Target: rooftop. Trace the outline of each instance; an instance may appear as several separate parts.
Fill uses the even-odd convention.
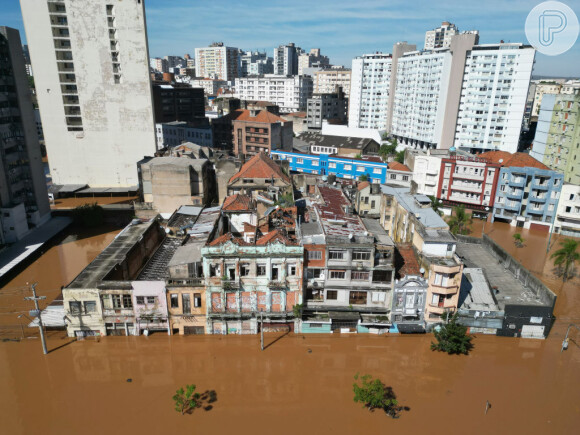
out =
[[[399,171],[413,172],[410,169],[410,168],[403,164],[396,161],[393,161],[388,163],[388,168],[392,170]]]
[[[145,165],[152,166],[171,166],[188,167],[192,167],[197,170],[201,170],[203,166],[208,160],[206,159],[193,159],[184,155],[183,157],[155,157],[144,163]]]
[[[251,199],[248,195],[240,194],[237,194],[226,197],[224,201],[222,207],[222,211],[247,211],[251,210],[252,203]]]
[[[551,170],[550,168],[526,153],[518,152],[512,154],[504,151],[489,151],[478,155],[478,157],[487,159],[495,163],[501,164],[504,167],[529,167],[546,170]]]
[[[419,264],[414,251],[411,245],[405,245],[401,244],[396,246],[395,257],[396,274],[400,278],[404,277],[408,275],[421,276]]]
[[[229,182],[231,183],[236,180],[242,178],[250,178],[269,179],[273,178],[277,179],[281,179],[287,183],[291,183],[289,176],[285,174],[279,166],[268,156],[261,152],[254,156],[243,165],[238,173],[232,176]]]
[[[303,132],[297,137],[302,141],[306,142],[310,145],[317,145],[321,146],[343,148],[363,150],[370,143],[375,141],[373,139],[360,137],[347,137],[326,135],[316,132],[310,132]]]
[[[317,211],[324,232],[326,236],[346,238],[362,237],[366,230],[359,217],[350,213],[346,213],[345,209],[352,206],[345,196],[340,188],[325,186],[318,186],[322,201],[314,205]]]
[[[381,191],[385,194],[394,196],[399,204],[406,210],[416,216],[418,219],[426,229],[448,229],[448,226],[442,218],[429,206],[422,206],[422,204],[428,205],[425,201],[425,195],[411,195],[409,187],[396,187],[385,185],[381,185]]]
[[[483,269],[479,268],[464,268],[461,284],[460,293],[460,299],[459,308],[469,310],[492,311],[497,311],[499,308],[492,295],[492,291],[486,278]]]
[[[252,116],[251,110],[243,109],[238,109],[228,113],[232,121],[245,121],[249,122],[270,123],[278,123],[276,122],[284,123],[287,121],[282,118],[266,110],[261,110],[257,112],[255,116]],[[272,105],[270,102],[268,105]]]
[[[137,277],[137,281],[142,281],[163,280],[169,277],[168,268],[169,263],[177,249],[183,244],[183,238],[166,237],[151,257]]]
[[[392,239],[387,233],[384,228],[380,225],[379,220],[375,219],[367,218],[361,218],[363,224],[369,233],[374,237],[377,244],[384,245],[394,246],[394,243]]]

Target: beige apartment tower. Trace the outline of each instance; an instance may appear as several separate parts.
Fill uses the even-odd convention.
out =
[[[98,0],[84,1],[62,0],[20,0],[31,58],[35,72],[35,83],[51,173],[55,185],[87,185],[95,187],[131,188],[138,185],[137,162],[156,151],[144,4],[143,0]]]

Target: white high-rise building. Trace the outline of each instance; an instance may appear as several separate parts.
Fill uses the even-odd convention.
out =
[[[156,149],[144,4],[140,1],[99,0],[85,1],[51,1],[21,0],[22,13],[35,76],[35,81],[52,179],[55,184],[87,184],[93,187],[111,187],[132,188],[138,185],[137,164],[145,155],[152,155]]]
[[[340,86],[345,94],[345,98],[349,98],[350,94],[351,74],[351,70],[339,67],[338,69],[334,67],[328,70],[318,71],[314,73],[314,93],[335,93]]]
[[[267,56],[267,52],[251,51],[242,52],[240,56],[241,62],[241,77],[246,77],[252,75],[256,75],[273,74],[273,59]]]
[[[274,74],[279,75],[297,75],[298,73],[299,56],[304,52],[300,47],[296,47],[294,43],[290,43],[287,45],[281,45],[274,49]]]
[[[315,67],[327,67],[330,65],[328,57],[321,55],[319,47],[314,49],[311,49],[309,53],[300,54],[298,62],[298,74],[303,75],[308,68]]]
[[[390,54],[377,53],[362,56],[352,60],[351,85],[349,104],[349,128],[366,128],[383,130],[386,128],[392,58]]]
[[[447,48],[451,45],[451,37],[459,33],[456,25],[449,22],[442,22],[441,27],[426,32],[425,38],[424,50],[432,50],[438,48]]]
[[[236,98],[243,100],[267,101],[279,106],[280,112],[287,113],[306,110],[308,99],[312,97],[313,85],[313,79],[309,76],[284,76],[269,74],[262,77],[254,77],[240,78],[235,81]]]
[[[480,152],[490,150],[499,150],[512,153],[517,152],[522,123],[535,55],[535,51],[533,47],[515,43],[503,43],[475,46],[467,56],[456,127],[454,146],[473,152]]]
[[[231,81],[241,76],[241,66],[239,52],[239,48],[230,47],[226,47],[222,42],[214,43],[209,47],[199,48],[195,48],[195,54],[196,76]]]

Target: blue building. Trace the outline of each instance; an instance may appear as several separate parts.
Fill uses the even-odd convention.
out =
[[[500,171],[497,187],[492,219],[509,222],[513,226],[528,228],[534,228],[548,231],[553,222],[557,209],[557,205],[564,179],[564,175],[553,170],[525,153],[506,154],[499,162],[503,165]],[[502,152],[483,153],[480,157],[486,157],[487,154]]]
[[[272,158],[289,161],[290,171],[321,175],[327,175],[334,174],[338,178],[358,180],[361,175],[366,175],[369,182],[383,184],[387,183],[387,174],[388,164],[376,161],[361,159],[356,159],[319,154],[319,155],[273,150],[271,153]]]

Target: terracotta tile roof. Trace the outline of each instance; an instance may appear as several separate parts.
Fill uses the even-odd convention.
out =
[[[291,241],[278,230],[273,230],[266,234],[256,241],[256,245],[261,246],[278,241],[279,241],[286,245],[293,244]]]
[[[370,184],[370,182],[366,181],[362,181],[364,182],[360,182],[357,187],[357,190],[360,191],[369,186]]]
[[[282,115],[286,117],[302,118],[306,118],[307,114],[308,113],[300,111],[298,112],[293,112]]]
[[[251,210],[251,199],[248,195],[240,194],[236,194],[230,196],[225,199],[221,210],[228,211],[240,211]]]
[[[395,161],[393,161],[388,163],[388,168],[392,170],[402,171],[406,171],[411,172],[410,168],[403,164]]]
[[[396,273],[399,278],[401,278],[407,275],[420,275],[420,267],[414,252],[413,248],[409,245],[397,245],[395,259]]]
[[[256,226],[246,222],[244,222],[244,232],[247,233],[251,232],[255,232],[257,227]]]
[[[265,110],[260,110],[255,116],[251,116],[251,111],[244,109],[238,109],[230,113],[231,117],[232,115],[232,120],[253,122],[270,123],[268,124],[279,122],[284,123],[287,121],[282,118],[272,113]]]
[[[550,168],[526,153],[518,152],[512,154],[504,151],[488,151],[477,156],[479,157],[488,159],[505,167],[531,167],[546,170],[550,170]]]
[[[290,177],[283,173],[281,169],[270,157],[263,153],[259,153],[253,157],[241,167],[240,171],[230,179],[230,183],[240,178],[252,178],[271,179],[269,178],[281,179],[287,183],[291,183]]]
[[[247,246],[250,244],[246,242],[241,238],[237,237],[234,237],[231,233],[227,233],[220,236],[209,243],[209,246],[215,246],[223,244],[229,241],[231,241],[236,244],[239,245],[243,246]]]

